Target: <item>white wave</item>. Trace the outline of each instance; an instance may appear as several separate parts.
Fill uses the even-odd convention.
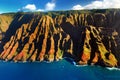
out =
[[[74,66],[79,67],[84,67],[89,65],[85,64],[87,65],[77,65],[77,64]]]
[[[109,70],[120,70],[119,68],[113,67],[105,67]]]
[[[75,61],[71,62],[74,64],[72,65],[76,65],[76,62]]]

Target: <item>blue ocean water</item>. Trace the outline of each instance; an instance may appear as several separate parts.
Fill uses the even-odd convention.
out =
[[[120,80],[120,70],[116,69],[110,69],[109,67],[109,69],[98,66],[76,66],[72,64],[64,59],[63,60],[55,62],[50,63],[44,62],[35,62],[31,63],[31,62],[22,63],[6,62],[0,61],[0,80]]]

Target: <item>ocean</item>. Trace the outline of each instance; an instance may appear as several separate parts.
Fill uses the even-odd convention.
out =
[[[9,62],[0,61],[0,80],[120,80],[120,70],[116,68],[106,68],[98,66],[87,66],[89,65],[81,66],[76,66],[72,64],[72,63],[65,59],[62,60],[49,63],[47,62],[29,62],[21,63],[23,62],[19,63]]]

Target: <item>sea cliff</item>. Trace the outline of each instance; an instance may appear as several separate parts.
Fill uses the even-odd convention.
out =
[[[19,12],[13,15],[15,16],[11,18],[8,25],[8,29],[4,30],[5,32],[5,36],[2,40],[0,46],[1,48],[0,53],[0,59],[8,61],[16,61],[14,62],[21,61],[45,61],[43,60],[52,62],[53,61],[57,61],[65,57],[69,57],[73,59],[77,64],[83,65],[87,64],[92,65],[97,65],[113,67],[119,67],[120,65],[120,53],[119,55],[120,49],[120,27],[119,29],[120,23],[120,10],[118,9],[111,9],[105,10],[107,9],[103,10],[94,10],[88,11],[90,10],[82,11],[67,11],[49,12],[45,13],[41,12]]]

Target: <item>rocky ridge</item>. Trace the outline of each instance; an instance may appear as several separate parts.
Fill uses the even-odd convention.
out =
[[[24,14],[20,13],[16,14],[15,18],[14,19],[11,23],[6,33],[5,38],[3,38],[2,43],[3,49],[1,50],[0,59],[7,60],[5,61],[12,60],[16,62],[19,61],[45,61],[43,60],[50,61],[59,60],[63,58],[64,57],[68,57],[73,58],[76,63],[82,65],[86,64],[93,65],[97,65],[115,67],[119,67],[120,65],[120,54],[119,56],[120,48],[120,40],[119,36],[120,32],[119,25],[120,27],[120,14],[119,10],[111,10],[109,11],[105,10],[105,12],[85,13],[79,13],[79,11],[74,13],[68,12],[63,13],[50,16],[51,15],[44,15],[41,13],[26,13]]]
[[[0,41],[1,41],[5,34],[5,33],[7,30],[14,17],[14,14],[0,14]]]

